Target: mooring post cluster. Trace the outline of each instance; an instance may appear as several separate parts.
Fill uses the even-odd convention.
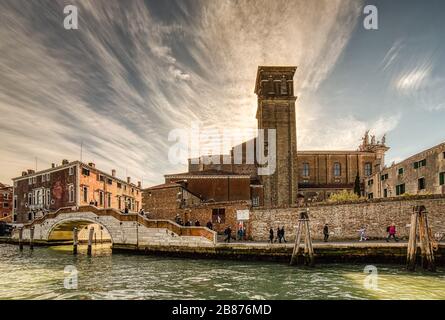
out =
[[[293,250],[292,256],[291,258],[290,265],[294,265],[298,264],[298,257],[300,253],[300,246],[302,238],[302,234],[304,231],[304,255],[305,265],[314,266],[314,253],[310,231],[308,210],[307,208],[305,211],[300,212],[296,234],[295,244]]]
[[[428,224],[428,213],[425,206],[414,206],[411,217],[411,221],[409,239],[407,251],[407,270],[414,271],[416,267],[417,251],[418,248],[417,243],[417,236],[419,236],[421,255],[421,264],[423,268],[433,272],[436,270],[434,253],[432,232]]]

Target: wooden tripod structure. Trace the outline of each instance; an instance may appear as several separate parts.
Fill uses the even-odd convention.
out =
[[[428,224],[428,213],[426,210],[425,206],[414,206],[411,218],[411,222],[407,254],[407,270],[414,271],[416,267],[417,245],[417,230],[419,235],[421,254],[421,264],[423,268],[433,272],[436,271],[434,254],[433,243],[433,236]]]
[[[298,257],[300,253],[300,247],[303,231],[305,236],[304,242],[305,246],[304,247],[304,257],[305,265],[314,266],[314,252],[310,232],[308,212],[304,211],[300,213],[298,222],[298,226],[296,236],[295,243],[290,263],[290,265],[294,265],[298,264]]]

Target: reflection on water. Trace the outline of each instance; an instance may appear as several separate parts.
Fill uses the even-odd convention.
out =
[[[0,244],[0,275],[2,282],[0,289],[0,299],[445,299],[445,273],[442,268],[435,274],[418,272],[413,274],[405,272],[402,266],[378,266],[378,290],[365,289],[364,282],[366,275],[363,271],[365,265],[319,265],[312,269],[291,267],[285,264],[275,263],[180,259],[121,254],[111,255],[110,244],[94,247],[92,258],[86,255],[86,247],[81,247],[78,256],[72,256],[70,246],[43,248],[37,247],[32,253],[27,246],[21,253],[17,246]],[[64,288],[64,268],[68,265],[74,265],[78,271],[78,290],[69,290]]]

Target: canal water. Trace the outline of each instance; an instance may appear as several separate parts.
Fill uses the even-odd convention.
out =
[[[377,275],[370,275],[364,272],[365,264],[349,265],[332,264],[318,265],[314,268],[295,268],[282,263],[205,260],[182,259],[123,254],[112,254],[109,245],[95,246],[92,257],[86,256],[86,248],[81,247],[77,256],[73,256],[69,246],[52,247],[48,248],[38,247],[31,251],[26,246],[21,253],[16,245],[0,244],[0,299],[445,299],[445,272],[444,267],[434,274],[421,272],[409,273],[404,271],[403,266],[385,265],[376,265]],[[64,272],[65,268],[69,271],[77,270],[77,289],[69,289],[73,284],[72,277],[75,273]],[[63,284],[68,283],[68,290]]]

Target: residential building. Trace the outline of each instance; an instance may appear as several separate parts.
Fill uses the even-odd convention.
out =
[[[93,205],[102,208],[113,208],[124,211],[127,207],[128,211],[140,211],[142,195],[140,182],[136,185],[132,183],[130,177],[125,180],[117,178],[115,169],[109,174],[96,168],[94,163],[85,164],[79,161],[70,162],[64,159],[61,165],[52,164],[51,168],[37,172],[33,170],[23,171],[21,176],[13,179],[14,185],[14,221],[18,223],[26,223],[41,215],[63,207]]]
[[[13,188],[14,187],[0,183],[0,221],[8,222],[12,222],[12,218],[13,198]]]

